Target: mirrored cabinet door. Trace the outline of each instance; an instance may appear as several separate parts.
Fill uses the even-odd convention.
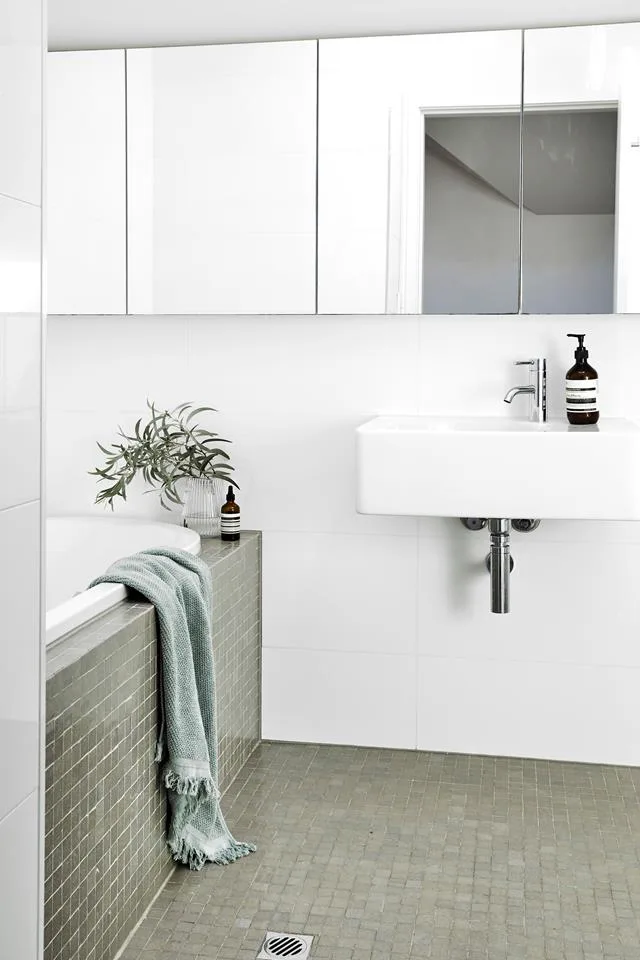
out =
[[[414,313],[447,314],[516,313],[519,305],[519,271],[520,119],[522,92],[522,33],[517,31],[319,41],[318,309],[320,313]]]
[[[47,152],[45,197],[47,240],[47,311],[52,314],[122,314],[126,312],[126,241],[125,50],[49,53],[47,64]]]
[[[525,31],[523,142],[523,311],[528,313],[575,314],[585,313],[640,312],[640,271],[637,264],[640,251],[640,24],[608,25]]]
[[[313,313],[315,309],[316,157],[317,43],[307,41],[137,50],[127,51],[128,159],[128,268],[130,313]]]

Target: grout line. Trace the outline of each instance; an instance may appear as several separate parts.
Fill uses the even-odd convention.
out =
[[[38,504],[42,502],[42,497],[37,497],[28,500],[13,504],[0,508],[0,515],[8,513],[10,511],[26,507],[34,504]]]
[[[26,795],[22,797],[19,801],[0,818],[0,827],[2,827],[7,821],[14,814],[35,795],[39,798],[40,796],[40,786],[36,783],[29,791]]]
[[[143,923],[147,918],[150,911],[158,898],[164,890],[166,886],[176,873],[177,868],[175,865],[154,896],[136,924],[131,931],[122,945],[115,954],[113,960],[118,960],[121,958],[129,944]]]
[[[42,204],[35,203],[19,197],[0,191],[0,197],[6,199],[14,201],[23,204],[25,204],[35,209],[40,210],[42,206]]]

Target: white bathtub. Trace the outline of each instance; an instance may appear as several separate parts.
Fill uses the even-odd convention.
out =
[[[121,519],[78,516],[74,517],[52,517],[47,520],[47,586],[46,643],[49,644],[123,600],[128,592],[122,585],[102,584],[87,590],[87,585],[117,559],[146,548],[157,546],[177,547],[195,554],[200,551],[200,538],[197,533],[176,524],[147,522]]]

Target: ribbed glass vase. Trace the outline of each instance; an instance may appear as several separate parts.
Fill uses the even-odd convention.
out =
[[[183,524],[206,538],[216,537],[220,536],[220,509],[225,500],[228,483],[221,479],[215,478],[188,478],[183,515]]]

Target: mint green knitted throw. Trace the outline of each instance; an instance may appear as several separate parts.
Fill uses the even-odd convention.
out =
[[[220,808],[218,769],[215,676],[211,632],[212,585],[209,567],[203,560],[185,551],[155,547],[119,560],[90,585],[107,582],[123,584],[141,594],[156,607],[161,659],[163,713],[156,758],[162,765],[162,780],[168,793],[170,813],[167,841],[174,859],[197,871],[208,861],[227,864],[255,850],[255,845],[236,841],[229,831]]]

